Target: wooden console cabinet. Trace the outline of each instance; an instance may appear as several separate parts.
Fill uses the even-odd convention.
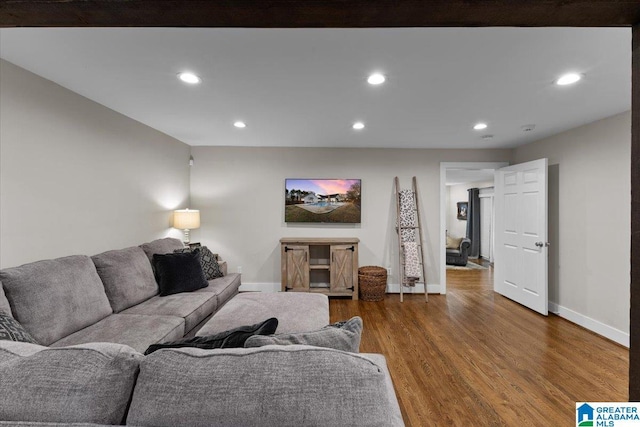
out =
[[[358,300],[358,238],[284,238],[280,240],[281,246],[282,292],[317,292],[326,294],[330,296],[351,296],[354,300]]]

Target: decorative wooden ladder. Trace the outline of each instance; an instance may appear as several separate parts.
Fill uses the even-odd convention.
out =
[[[400,294],[400,301],[403,302],[403,291],[405,286],[410,287],[420,280],[411,281],[407,278],[406,271],[405,246],[404,246],[402,230],[418,230],[418,235],[417,248],[419,256],[419,260],[425,291],[425,301],[428,302],[428,296],[426,278],[424,253],[423,248],[423,236],[420,217],[418,194],[416,177],[412,177],[412,189],[414,204],[412,208],[415,218],[414,224],[409,226],[402,226],[401,219],[401,190],[398,177],[395,177],[395,188],[396,196],[397,218],[396,229],[398,236],[399,260]]]

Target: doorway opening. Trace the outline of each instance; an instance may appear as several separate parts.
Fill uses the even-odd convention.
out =
[[[478,267],[483,270],[488,264],[493,263],[493,253],[494,241],[493,237],[494,219],[493,187],[495,170],[507,166],[507,162],[441,162],[440,175],[440,266],[441,294],[447,294],[447,245],[452,247],[464,244],[457,252],[467,251],[467,257],[472,256],[470,260],[462,260],[465,254],[460,253],[460,264],[466,265],[463,269],[470,269]],[[478,200],[473,209],[480,212],[479,219],[476,219],[476,227],[479,227],[473,253],[469,253],[471,241],[468,248],[460,239],[467,239],[467,233],[469,199],[468,192],[469,188],[479,188]],[[457,262],[456,254],[450,250],[449,255],[453,262]]]

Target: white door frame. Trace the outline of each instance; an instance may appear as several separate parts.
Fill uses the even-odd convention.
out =
[[[493,263],[494,259],[494,255],[495,239],[495,203],[494,192],[489,193],[480,193],[479,196],[480,199],[486,198],[491,200],[491,222],[490,245],[489,262]],[[481,251],[483,246],[481,243]]]
[[[447,290],[446,281],[446,208],[446,173],[447,169],[467,169],[471,170],[486,169],[498,169],[509,165],[509,162],[441,162],[440,165],[440,249],[440,293],[445,295]]]

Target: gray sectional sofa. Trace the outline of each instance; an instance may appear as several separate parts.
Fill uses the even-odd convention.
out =
[[[161,349],[147,356],[141,354],[149,345],[247,324],[275,315],[280,321],[277,332],[315,330],[329,322],[328,299],[322,294],[268,294],[248,293],[237,296],[241,276],[232,273],[208,282],[209,286],[197,291],[159,297],[150,261],[154,253],[168,253],[183,246],[177,239],[161,239],[141,246],[106,252],[92,257],[72,256],[0,270],[0,311],[11,314],[40,344],[0,340],[0,425],[46,426],[65,425],[219,426],[404,426],[385,359],[382,355],[353,353],[327,348],[304,345],[267,345],[262,347],[203,350],[193,348]]]
[[[112,342],[127,345],[140,352],[144,352],[151,344],[175,340],[194,333],[220,308],[237,293],[241,283],[240,274],[231,274],[209,281],[207,287],[193,292],[160,297],[150,261],[154,254],[165,254],[184,247],[179,239],[165,238],[135,247],[105,252],[92,257],[80,255],[36,262],[17,267],[0,270],[0,279],[14,318],[42,345],[57,347],[94,342]]]
[[[0,402],[0,425],[48,426],[72,424],[186,427],[199,426],[270,426],[370,426],[391,427],[404,425],[383,355],[359,354],[318,347],[299,345],[204,350],[192,348],[164,349],[145,356],[124,345],[107,343],[93,343],[67,347],[49,348],[34,344],[5,341],[0,347],[0,376],[2,383],[2,398]]]

